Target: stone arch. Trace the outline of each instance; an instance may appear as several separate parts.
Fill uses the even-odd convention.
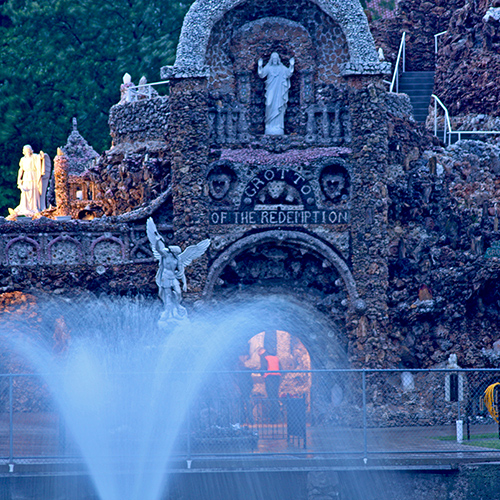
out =
[[[80,264],[83,260],[83,253],[81,243],[77,240],[66,234],[64,234],[50,241],[47,247],[47,252],[48,262],[51,264]],[[59,251],[56,251],[57,247],[61,247]]]
[[[8,265],[36,265],[40,263],[41,253],[41,245],[35,240],[26,236],[20,236],[9,241],[6,246],[5,251],[6,260]]]
[[[208,69],[206,65],[206,56],[210,35],[214,26],[226,13],[248,0],[223,0],[216,2],[209,0],[197,0],[190,8],[184,20],[179,41],[176,59],[174,66],[162,68],[162,77],[166,78],[175,77],[179,78],[208,76]],[[380,63],[375,47],[374,41],[369,29],[368,22],[361,6],[359,0],[310,0],[329,16],[337,22],[345,35],[349,49],[350,61],[343,66],[342,71],[344,75],[353,74],[381,74],[390,73],[390,63]]]
[[[297,39],[296,50],[293,54],[297,60],[296,71],[300,71],[304,68],[312,68],[315,62],[313,42],[310,35],[304,27],[296,22],[286,19],[272,17],[258,19],[247,23],[236,31],[230,45],[230,50],[235,63],[235,71],[240,72],[255,65],[258,58],[263,55],[257,52],[255,47],[259,45],[253,38],[261,38],[260,32],[257,36],[252,30],[254,27],[258,26],[264,29],[266,24],[275,23],[283,29],[284,33],[269,33],[268,50],[269,54],[264,54],[267,59],[270,56],[271,48],[276,40],[282,40],[293,36]],[[285,54],[279,54],[282,59]],[[288,57],[285,63],[288,64]],[[290,33],[286,33],[289,29]],[[246,50],[242,50],[244,46]]]
[[[122,240],[119,239],[110,235],[104,235],[94,240],[91,246],[91,251],[92,261],[99,264],[114,264],[123,263],[125,260],[125,246]]]
[[[315,237],[308,234],[297,231],[281,230],[269,230],[260,233],[249,235],[238,240],[221,253],[211,266],[208,275],[204,291],[205,297],[209,297],[213,294],[215,285],[221,274],[230,261],[243,252],[262,243],[275,242],[280,242],[322,255],[335,268],[345,285],[349,299],[350,306],[357,310],[364,310],[364,301],[359,297],[355,281],[345,261],[327,244]]]
[[[313,368],[339,367],[345,362],[348,339],[346,325],[350,303],[355,308],[361,304],[354,281],[346,264],[330,246],[313,236],[297,231],[269,230],[242,238],[225,249],[214,262],[210,268],[204,292],[206,300],[212,297],[217,303],[232,302],[240,303],[244,311],[246,304],[257,300],[260,304],[253,318],[245,327],[252,325],[255,334],[262,331],[283,330],[301,340],[310,355]]]

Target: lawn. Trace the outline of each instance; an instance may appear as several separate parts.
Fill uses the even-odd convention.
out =
[[[488,448],[496,449],[500,449],[500,439],[498,438],[498,434],[490,433],[492,434],[481,434],[471,435],[471,440],[464,439],[462,444],[472,446]],[[436,439],[443,441],[456,441],[456,436],[445,436],[441,437],[436,437]]]

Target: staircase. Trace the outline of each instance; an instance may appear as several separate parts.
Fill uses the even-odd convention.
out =
[[[422,71],[418,72],[404,72],[400,74],[398,89],[399,93],[405,93],[409,95],[413,110],[414,117],[417,122],[425,122],[428,115],[428,108],[430,104],[431,95],[433,91],[434,83],[434,71]]]

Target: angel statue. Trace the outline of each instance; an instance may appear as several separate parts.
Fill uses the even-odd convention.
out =
[[[147,233],[155,259],[159,260],[160,262],[155,281],[159,289],[158,294],[164,304],[165,309],[161,317],[161,321],[172,319],[182,319],[187,317],[187,310],[181,305],[182,297],[182,291],[187,292],[187,282],[184,270],[192,261],[204,254],[210,244],[210,239],[206,239],[194,245],[188,246],[183,252],[179,246],[167,246],[163,238],[159,233],[153,220],[150,216],[147,221]],[[181,292],[180,281],[182,281],[182,290]]]

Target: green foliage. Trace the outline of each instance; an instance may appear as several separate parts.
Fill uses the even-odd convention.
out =
[[[15,187],[18,166],[24,144],[31,144],[36,153],[41,149],[53,157],[58,147],[64,145],[71,128],[71,117],[77,117],[79,131],[99,153],[110,146],[108,119],[109,108],[119,100],[119,88],[124,72],[131,73],[135,84],[143,74],[150,82],[158,81],[160,67],[172,63],[183,18],[192,0],[185,2],[170,0],[115,0],[111,3],[95,0],[0,0],[0,155],[0,214],[6,213],[7,206],[17,206],[20,194]]]

